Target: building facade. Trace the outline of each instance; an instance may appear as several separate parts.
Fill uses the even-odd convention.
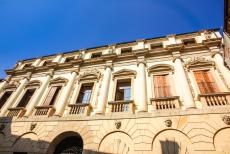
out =
[[[134,154],[163,153],[169,154],[174,153],[192,153],[230,153],[230,72],[224,65],[222,42],[222,38],[217,28],[189,33],[141,40],[98,47],[19,61],[12,69],[6,71],[7,75],[6,79],[0,82],[0,153],[37,153],[41,154],[50,153],[126,153]]]

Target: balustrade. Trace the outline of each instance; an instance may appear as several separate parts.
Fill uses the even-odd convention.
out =
[[[175,109],[179,109],[180,107],[179,100],[179,96],[172,96],[174,97],[170,97],[154,98],[150,99],[150,101],[152,105],[154,110],[162,110]]]

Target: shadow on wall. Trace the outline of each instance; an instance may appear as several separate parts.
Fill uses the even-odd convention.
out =
[[[162,152],[164,154],[180,154],[180,147],[178,143],[174,141],[167,140],[165,141],[160,141]]]
[[[18,121],[19,122],[13,122],[12,124],[12,118],[6,117],[2,118],[0,118],[0,153],[3,154],[54,154],[62,154],[66,153],[71,154],[106,154],[100,152],[88,150],[84,150],[83,147],[83,141],[80,135],[76,132],[66,132],[62,133],[59,135],[50,143],[39,139],[37,135],[35,130],[40,128],[38,127],[37,129],[36,123],[31,122],[30,124],[28,121],[28,125]],[[15,128],[18,127],[18,129],[12,130],[12,128]],[[14,135],[16,134],[20,134],[20,136]],[[22,133],[25,132],[27,133]]]

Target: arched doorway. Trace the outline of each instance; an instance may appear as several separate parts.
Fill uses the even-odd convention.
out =
[[[82,154],[83,148],[83,141],[81,137],[78,133],[74,132],[64,132],[56,137],[51,143],[49,148],[48,149],[47,153],[62,154]]]

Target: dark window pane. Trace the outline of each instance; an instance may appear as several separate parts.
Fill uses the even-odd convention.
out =
[[[28,103],[33,95],[36,89],[28,89],[25,93],[24,95],[17,106],[18,107],[25,107]]]
[[[102,53],[100,52],[96,53],[92,53],[91,59],[92,58],[97,58],[102,56]]]
[[[2,107],[6,102],[9,98],[13,92],[14,91],[6,91],[2,96],[0,99],[0,110]]]

